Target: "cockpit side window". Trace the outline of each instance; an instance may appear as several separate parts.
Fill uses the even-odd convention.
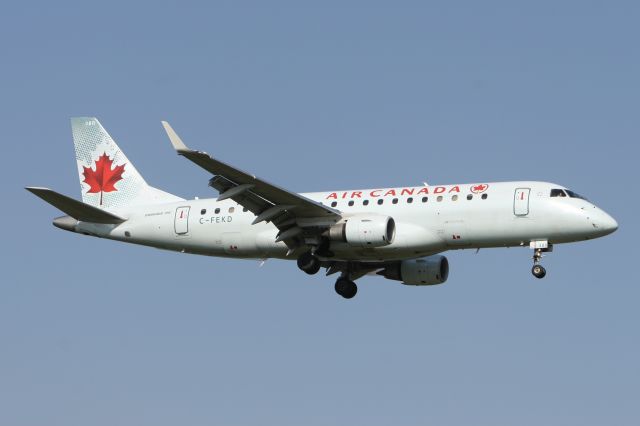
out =
[[[588,201],[585,197],[580,195],[580,194],[575,193],[575,192],[570,190],[566,190],[566,193],[570,196],[568,197],[582,199]]]
[[[561,189],[551,189],[550,196],[551,197],[565,197],[568,195]]]

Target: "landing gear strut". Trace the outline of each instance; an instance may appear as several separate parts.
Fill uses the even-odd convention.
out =
[[[306,252],[299,257],[297,261],[297,265],[301,270],[310,275],[316,274],[320,270],[321,266],[320,260],[310,252]]]
[[[356,295],[357,291],[357,286],[354,282],[343,276],[338,279],[335,284],[335,291],[340,295],[346,299],[351,299]]]
[[[546,249],[538,248],[534,250],[533,260],[534,264],[531,271],[534,276],[539,279],[546,277],[546,270],[543,266],[539,264],[540,260],[541,260],[543,251],[547,251]]]

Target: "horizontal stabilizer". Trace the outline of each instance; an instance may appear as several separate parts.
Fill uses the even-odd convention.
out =
[[[80,221],[87,222],[105,224],[118,224],[127,220],[113,214],[98,208],[66,196],[47,188],[31,187],[27,187],[26,189],[32,193],[60,210],[70,216]]]

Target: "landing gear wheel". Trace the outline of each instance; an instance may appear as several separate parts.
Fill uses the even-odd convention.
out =
[[[540,279],[546,276],[546,269],[541,265],[540,265],[537,264],[532,267],[532,273],[536,278]]]
[[[306,252],[299,257],[297,261],[297,265],[301,270],[310,275],[316,274],[320,270],[321,266],[320,262],[318,258],[311,254],[311,252]]]
[[[339,278],[336,282],[335,287],[335,291],[340,295],[346,299],[350,299],[354,297],[357,293],[357,285],[352,281],[346,278]]]
[[[535,249],[533,257],[533,262],[534,264],[531,271],[534,276],[539,279],[546,277],[546,270],[543,266],[539,264],[540,261],[543,256],[543,252],[552,251],[552,245],[547,248],[539,248]]]

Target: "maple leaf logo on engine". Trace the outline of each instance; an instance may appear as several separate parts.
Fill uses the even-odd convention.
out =
[[[100,205],[102,205],[104,192],[112,192],[117,191],[115,184],[122,179],[122,175],[126,164],[120,165],[112,169],[113,160],[107,156],[105,151],[95,162],[95,170],[88,167],[83,167],[84,182],[90,186],[87,193],[100,193]]]

